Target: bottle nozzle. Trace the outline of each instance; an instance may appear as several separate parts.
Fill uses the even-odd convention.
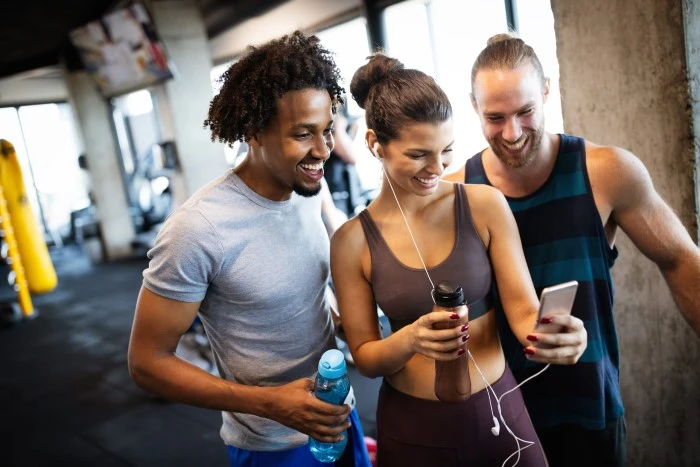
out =
[[[449,308],[463,305],[465,301],[463,290],[461,286],[453,282],[444,280],[437,283],[433,291],[433,296],[436,304],[440,306]]]

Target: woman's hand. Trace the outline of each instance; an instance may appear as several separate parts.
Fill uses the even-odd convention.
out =
[[[542,317],[536,331],[526,337],[533,345],[525,348],[526,357],[533,362],[569,365],[575,364],[584,352],[587,346],[587,333],[582,321],[578,318],[568,315],[554,315]]]
[[[434,311],[422,316],[406,328],[410,334],[411,347],[414,352],[436,360],[445,361],[454,360],[464,353],[464,345],[468,339],[468,314],[466,306],[453,311]]]

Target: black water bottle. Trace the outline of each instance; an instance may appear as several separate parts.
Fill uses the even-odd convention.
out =
[[[471,386],[467,355],[467,343],[465,342],[463,347],[465,352],[456,359],[449,361],[435,361],[435,382],[434,389],[436,397],[442,402],[460,402],[468,399],[471,393]],[[440,281],[433,290],[433,296],[435,303],[433,311],[446,311],[459,314],[466,305],[463,290],[461,286],[448,281]],[[446,329],[455,327],[460,324],[456,319],[448,321],[442,321],[434,324],[434,329]]]

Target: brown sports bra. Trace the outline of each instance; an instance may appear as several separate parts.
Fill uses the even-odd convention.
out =
[[[388,246],[368,211],[364,210],[358,215],[371,253],[372,285],[375,301],[389,319],[393,332],[413,322],[424,314],[431,312],[433,305],[431,294],[431,286],[423,269],[407,267],[398,260]],[[488,255],[473,223],[466,193],[461,184],[455,184],[455,210],[456,228],[455,243],[449,256],[440,264],[428,270],[433,281],[449,280],[462,286],[469,309],[469,320],[476,319],[492,308],[493,304],[491,297],[492,269]]]

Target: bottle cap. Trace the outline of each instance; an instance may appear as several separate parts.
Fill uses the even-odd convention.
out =
[[[448,308],[460,306],[465,304],[465,300],[463,290],[461,286],[449,281],[439,281],[433,290],[433,297],[437,305]]]
[[[346,365],[343,353],[336,349],[330,349],[323,354],[318,365],[318,371],[323,377],[331,379],[339,378],[346,374]]]

